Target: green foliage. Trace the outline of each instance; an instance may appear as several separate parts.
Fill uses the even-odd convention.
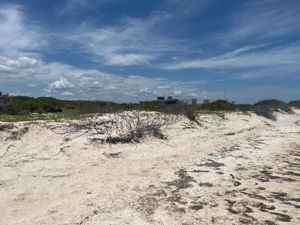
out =
[[[274,114],[274,110],[272,108],[264,106],[255,106],[254,108],[254,112],[258,115],[274,121],[278,120],[277,119],[275,115]]]
[[[254,111],[256,114],[264,117],[271,120],[275,120],[277,119],[275,115],[274,114],[275,111],[282,111],[288,113],[293,113],[291,106],[282,101],[274,99],[269,99],[271,100],[263,100],[256,103],[253,107]]]
[[[5,93],[0,92],[0,112],[9,113],[13,112],[12,111],[11,98],[8,94],[3,94]]]
[[[82,114],[93,113],[100,113],[115,112],[121,110],[129,109],[134,108],[129,104],[117,104],[112,102],[94,101],[76,101],[60,100],[50,97],[38,97],[38,98],[22,96],[10,96],[6,94],[0,93],[0,113],[5,114],[16,115],[34,113],[64,113]]]
[[[297,101],[292,101],[289,103],[287,104],[291,107],[294,107],[300,109],[300,100],[295,100]]]
[[[292,110],[290,106],[284,102],[279,100],[273,99],[269,100],[264,100],[257,102],[254,106],[254,108],[260,107],[261,108],[266,108],[273,111],[283,111],[288,113],[292,113]]]
[[[235,104],[234,102],[230,102],[225,100],[219,100],[209,103],[202,104],[200,108],[201,110],[214,111],[247,111],[251,110],[251,105],[243,104]]]
[[[300,108],[300,101],[294,101],[287,104],[281,101],[272,99],[260,101],[253,105],[245,104],[237,104],[224,100],[219,100],[209,103],[194,105],[190,105],[182,103],[171,105],[166,105],[161,102],[153,101],[142,102],[139,104],[134,103],[122,104],[111,102],[98,101],[60,100],[50,97],[38,97],[38,98],[23,96],[10,96],[1,92],[0,93],[0,121],[14,121],[37,120],[60,120],[63,118],[80,118],[85,115],[100,113],[111,113],[130,110],[155,111],[170,114],[181,114],[186,116],[191,120],[195,120],[198,113],[217,113],[221,111],[242,111],[244,112],[253,111],[260,115],[273,119],[273,111],[284,111],[290,113],[292,112],[291,106]]]
[[[254,106],[255,107],[263,107],[268,108],[274,111],[280,111],[280,110],[288,113],[292,113],[292,110],[290,106],[284,102],[279,100],[273,99],[269,99],[271,100],[265,100],[257,102]]]

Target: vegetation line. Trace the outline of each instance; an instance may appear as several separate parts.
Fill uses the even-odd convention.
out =
[[[112,102],[98,101],[70,100],[61,100],[50,97],[43,97],[13,96],[0,92],[0,121],[12,122],[17,121],[26,121],[47,120],[60,121],[65,119],[76,120],[84,118],[88,118],[96,114],[113,113],[128,111],[154,111],[169,114],[173,114],[184,115],[192,121],[195,121],[197,115],[203,113],[236,112],[254,112],[259,115],[272,120],[276,120],[273,111],[282,111],[288,113],[292,113],[292,107],[300,108],[300,101],[294,101],[287,103],[277,100],[264,100],[252,105],[248,104],[238,104],[224,100],[218,100],[202,104],[196,104],[194,105],[182,103],[171,105],[162,104],[158,101],[149,101],[138,103],[124,103],[120,104]]]

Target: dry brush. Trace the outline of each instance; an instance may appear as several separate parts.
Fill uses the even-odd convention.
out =
[[[161,139],[165,139],[165,135],[162,132],[164,128],[176,121],[177,116],[171,115],[155,112],[125,111],[120,113],[108,114],[94,119],[90,119],[77,123],[72,123],[66,126],[62,126],[53,128],[53,131],[59,134],[66,135],[70,138],[74,138],[82,136],[86,134],[91,134],[95,137],[90,140],[101,140],[99,141],[112,144],[123,143],[139,143],[147,137],[153,137]]]

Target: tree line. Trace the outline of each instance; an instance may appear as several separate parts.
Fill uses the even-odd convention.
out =
[[[224,100],[218,100],[208,103],[195,105],[191,105],[182,103],[174,105],[163,105],[156,101],[147,101],[139,104],[135,103],[124,103],[120,104],[112,102],[104,101],[69,100],[62,100],[51,97],[39,97],[17,96],[13,96],[0,92],[0,114],[8,114],[15,115],[19,114],[42,113],[74,113],[78,114],[97,113],[108,113],[120,111],[131,110],[158,111],[168,113],[186,113],[190,111],[263,111],[270,110],[274,111],[279,110],[289,112],[292,107],[300,108],[300,101],[293,101],[289,103],[273,99],[260,101],[253,105],[247,104],[238,104]]]

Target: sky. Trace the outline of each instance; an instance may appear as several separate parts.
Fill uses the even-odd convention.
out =
[[[259,100],[274,98],[288,101],[300,98],[300,0],[145,0],[0,0],[0,91],[16,95],[41,96],[50,96],[62,99],[102,100],[120,102],[134,102],[154,99],[158,96],[172,96],[185,100],[193,98],[202,99],[226,99],[242,103],[253,103]]]

